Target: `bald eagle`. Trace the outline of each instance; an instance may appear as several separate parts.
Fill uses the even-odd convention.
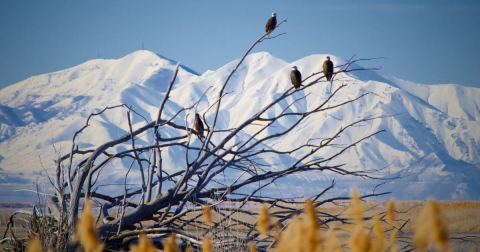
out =
[[[334,65],[332,61],[331,61],[329,56],[326,56],[327,60],[323,62],[323,72],[325,76],[328,81],[331,81],[332,75],[333,77],[334,69]]]
[[[201,138],[203,137],[204,131],[204,126],[202,121],[201,120],[200,116],[196,112],[194,124],[194,128],[198,133],[198,137]]]
[[[298,71],[296,66],[293,66],[292,69],[290,76],[292,84],[295,88],[296,89],[297,89],[301,86],[302,76],[301,78],[301,73]]]
[[[276,15],[276,13],[272,13],[272,15],[269,19],[266,25],[266,27],[265,29],[268,36],[269,37],[271,32],[274,30],[277,24]]]

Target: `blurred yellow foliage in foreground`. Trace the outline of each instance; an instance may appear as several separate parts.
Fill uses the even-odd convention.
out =
[[[264,236],[268,236],[271,232],[270,227],[275,227],[275,237],[276,245],[269,250],[280,252],[336,252],[344,251],[344,247],[331,227],[326,234],[320,231],[320,224],[316,214],[316,209],[311,200],[307,200],[305,204],[302,217],[296,216],[281,230],[278,223],[273,223],[268,213],[268,208],[264,205],[257,220],[257,230]],[[399,251],[396,242],[397,229],[393,229],[388,237],[379,217],[373,218],[373,224],[371,228],[366,228],[365,214],[365,207],[358,194],[357,189],[352,189],[352,199],[347,212],[351,217],[350,221],[355,224],[350,226],[350,237],[348,243],[348,250],[355,252],[378,252],[389,251],[394,252]],[[442,214],[442,205],[433,200],[428,200],[416,220],[415,234],[413,240],[417,251],[426,251],[428,246],[435,245],[438,250],[445,251],[453,251],[449,244],[447,221]],[[91,204],[87,199],[77,226],[77,236],[85,252],[103,251],[103,245],[95,232],[94,221]],[[147,252],[156,251],[156,247],[145,234],[141,234],[137,244],[130,247],[131,252]],[[389,201],[385,212],[386,222],[392,228],[394,224],[395,202]],[[163,243],[164,250],[168,252],[180,252],[179,248],[175,241],[175,236],[171,235]],[[40,241],[34,237],[30,239],[27,251],[32,252],[42,251]],[[203,242],[203,251],[210,252],[214,250],[214,244],[207,235]],[[253,242],[249,243],[247,248],[252,252],[258,251]],[[206,221],[211,221],[209,215],[210,208],[206,206]],[[193,251],[189,246],[186,251]]]

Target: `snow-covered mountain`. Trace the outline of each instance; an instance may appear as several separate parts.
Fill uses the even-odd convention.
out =
[[[387,131],[356,146],[343,154],[341,161],[347,163],[346,169],[353,170],[383,169],[380,174],[390,177],[404,177],[381,186],[375,190],[393,191],[393,197],[400,199],[424,199],[431,196],[440,199],[480,199],[480,89],[455,85],[425,85],[413,83],[370,71],[359,71],[337,75],[337,83],[348,83],[348,87],[336,98],[336,102],[356,97],[365,92],[371,93],[356,102],[328,112],[315,114],[282,138],[267,143],[266,148],[282,150],[287,146],[297,146],[311,139],[328,136],[355,119],[371,115],[395,115],[370,122],[347,132],[337,143],[349,143],[383,128]],[[96,59],[63,71],[32,77],[0,91],[0,201],[26,201],[27,193],[12,192],[23,188],[32,189],[37,176],[42,177],[43,166],[49,173],[53,171],[53,160],[58,155],[55,151],[68,152],[73,134],[82,127],[91,113],[101,111],[104,107],[125,104],[152,121],[177,63],[143,49],[117,60]],[[249,55],[228,83],[226,90],[231,92],[223,101],[217,126],[221,128],[234,127],[290,87],[290,67],[296,65],[304,77],[321,70],[326,55],[312,55],[291,63],[286,62],[265,52]],[[238,61],[233,61],[217,70],[199,75],[186,67],[181,67],[167,106],[166,114],[172,114],[182,107],[191,106],[212,85],[197,109],[203,113],[216,99],[218,91],[226,77]],[[278,183],[277,190],[304,195],[322,188],[337,178],[336,193],[345,194],[354,183],[365,192],[370,192],[379,182],[369,180],[365,181],[352,178],[338,178],[328,173],[309,173],[296,176]],[[75,140],[80,149],[92,147],[127,133],[126,110],[116,109],[92,118],[89,127]],[[289,107],[293,111],[306,111],[330,94],[328,84],[319,84],[306,90],[310,95]],[[112,164],[108,176],[99,178],[112,183],[122,182],[127,164],[120,161]],[[176,169],[185,163],[174,148],[170,148],[165,158],[169,165],[166,169]],[[289,157],[270,157],[267,161],[275,169],[301,156],[303,152],[298,152]],[[292,124],[287,117],[262,134],[275,133]],[[134,116],[133,127],[140,127],[146,122],[142,117]],[[336,66],[346,61],[330,55]],[[286,103],[280,103],[270,110],[273,111],[287,107]],[[150,142],[148,133],[141,138],[140,144]],[[296,93],[287,103],[308,94]],[[185,113],[177,121],[184,126]],[[126,149],[128,145],[118,145],[117,150]],[[189,124],[193,124],[193,115],[187,118]],[[251,133],[247,130],[241,134],[247,136]],[[317,157],[329,153],[317,153]]]

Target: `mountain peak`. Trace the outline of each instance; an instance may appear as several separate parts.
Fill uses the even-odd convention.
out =
[[[139,51],[135,51],[121,58],[122,59],[131,57],[137,59],[142,60],[150,58],[163,60],[168,62],[173,65],[176,65],[178,62],[168,58],[158,53],[147,50],[137,50]]]
[[[261,58],[268,57],[274,57],[274,56],[270,54],[271,53],[264,51],[259,52],[253,53],[248,55],[247,57]]]
[[[165,66],[169,65],[174,66],[179,62],[166,57],[160,54],[147,50],[139,50],[134,52],[133,52],[117,60],[124,60],[130,62],[140,62],[145,63],[147,62]],[[180,63],[180,68],[194,75],[200,76],[198,75],[201,75],[197,72],[181,64]]]

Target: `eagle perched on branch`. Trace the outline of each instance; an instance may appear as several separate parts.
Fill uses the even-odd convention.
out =
[[[296,66],[293,66],[292,69],[290,76],[292,84],[295,88],[296,89],[298,89],[301,85],[301,83],[302,79],[301,74],[298,70]]]
[[[276,15],[275,11],[273,14],[272,12],[272,16],[269,19],[266,25],[266,27],[265,29],[268,36],[269,37],[270,37],[270,33],[274,30],[277,24]]]
[[[194,128],[198,133],[198,137],[201,138],[204,136],[204,126],[202,121],[198,113],[195,114]]]
[[[333,77],[334,69],[334,65],[332,61],[331,61],[329,56],[326,56],[327,60],[323,62],[323,72],[327,80],[327,81],[331,81],[332,75]]]

